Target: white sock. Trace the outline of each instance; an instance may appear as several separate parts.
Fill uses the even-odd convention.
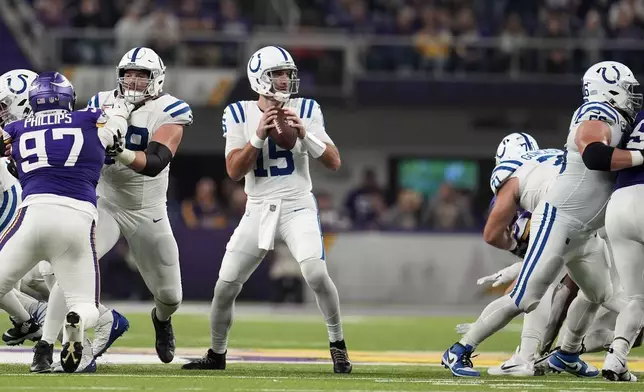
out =
[[[27,311],[22,305],[16,296],[15,291],[17,290],[13,289],[7,293],[0,302],[0,308],[4,309],[14,320],[17,324],[21,324],[31,319],[31,315]]]
[[[344,340],[341,319],[339,297],[337,289],[329,275],[324,261],[320,259],[311,259],[300,263],[300,267],[305,280],[314,293],[318,307],[324,317],[330,343]]]
[[[228,334],[231,327],[233,319],[234,303],[236,298],[241,291],[243,285],[239,283],[227,282],[220,279],[217,282],[214,291],[214,295],[211,306],[211,313],[210,317],[211,327],[211,348],[215,353],[222,354],[226,352],[228,340]]]
[[[463,336],[459,343],[463,345],[469,345],[475,348],[482,342],[493,334],[505,327],[510,321],[523,312],[515,305],[514,300],[509,295],[505,295],[492,302],[486,307],[467,333]]]
[[[583,338],[595,316],[600,305],[589,301],[581,292],[572,302],[568,310],[566,320],[562,330],[562,339],[561,350],[572,353],[576,353],[580,351]]]
[[[51,290],[48,304],[48,308],[43,329],[42,341],[43,340],[50,344],[54,344],[60,333],[65,321],[65,317],[68,311],[63,292],[58,284],[54,284]]]

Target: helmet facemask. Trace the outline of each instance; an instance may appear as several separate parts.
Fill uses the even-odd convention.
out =
[[[155,77],[150,70],[132,67],[128,68],[119,68],[117,81],[119,94],[127,101],[133,104],[137,104],[151,97],[155,96],[154,85],[155,81]],[[141,71],[147,73],[148,77],[145,79],[139,76],[125,76],[126,72],[131,70]]]
[[[643,101],[643,94],[635,92],[635,87],[639,86],[639,82],[632,82],[624,81],[621,86],[624,90],[627,96],[626,101],[623,105],[624,106],[623,110],[625,110],[630,117],[634,119],[636,116],[638,111],[641,109]],[[616,93],[609,89],[609,93],[614,94]]]
[[[300,79],[297,78],[297,68],[294,66],[280,66],[265,70],[260,79],[266,84],[271,86],[270,91],[272,97],[281,102],[284,102],[289,99],[290,95],[297,94],[299,90]],[[281,71],[287,71],[287,78],[284,79],[280,72]]]
[[[12,114],[10,109],[12,104],[13,100],[11,96],[8,95],[0,99],[0,126],[3,126],[8,123],[17,120],[16,116]]]

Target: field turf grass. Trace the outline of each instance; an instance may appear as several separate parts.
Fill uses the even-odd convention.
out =
[[[157,364],[121,363],[119,357],[138,352],[152,358],[154,335],[149,313],[126,313],[132,327],[99,362],[99,372],[89,375],[68,375],[64,374],[30,375],[27,364],[6,363],[6,351],[0,351],[0,380],[0,391],[55,390],[84,391],[259,391],[270,392],[293,391],[309,392],[320,391],[487,391],[644,391],[641,383],[610,383],[600,379],[578,379],[571,376],[554,374],[533,378],[497,378],[486,376],[485,367],[506,360],[519,342],[520,320],[511,324],[480,347],[481,357],[473,359],[475,365],[484,375],[479,379],[457,379],[439,365],[441,353],[459,337],[454,330],[455,324],[474,321],[474,317],[346,316],[344,322],[345,337],[355,367],[351,375],[334,375],[330,364],[326,331],[320,316],[312,314],[244,314],[237,317],[231,333],[228,368],[224,371],[182,371],[179,366],[187,359],[201,356],[210,344],[208,314],[178,314],[173,319],[178,348],[175,362],[169,365]],[[635,349],[630,366],[639,377],[644,370],[644,350]],[[601,366],[603,355],[587,356],[597,366]],[[8,328],[8,321],[2,321],[0,327]]]

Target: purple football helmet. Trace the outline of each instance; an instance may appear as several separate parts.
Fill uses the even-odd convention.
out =
[[[38,75],[31,85],[29,91],[29,102],[34,113],[49,110],[64,110],[73,111],[75,106],[76,98],[76,94],[74,88],[66,77],[60,73],[56,72],[45,72]]]

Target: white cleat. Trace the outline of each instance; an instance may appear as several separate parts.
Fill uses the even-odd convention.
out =
[[[612,348],[609,349],[602,367],[602,376],[607,380],[612,381],[637,382],[637,377],[631,373],[628,369],[626,364],[626,360],[623,361],[614,353]]]
[[[506,361],[500,366],[488,368],[488,374],[494,376],[504,376],[529,377],[540,375],[544,374],[543,373],[535,369],[534,363],[525,359],[519,355],[519,347],[517,347],[516,351],[510,359]]]

